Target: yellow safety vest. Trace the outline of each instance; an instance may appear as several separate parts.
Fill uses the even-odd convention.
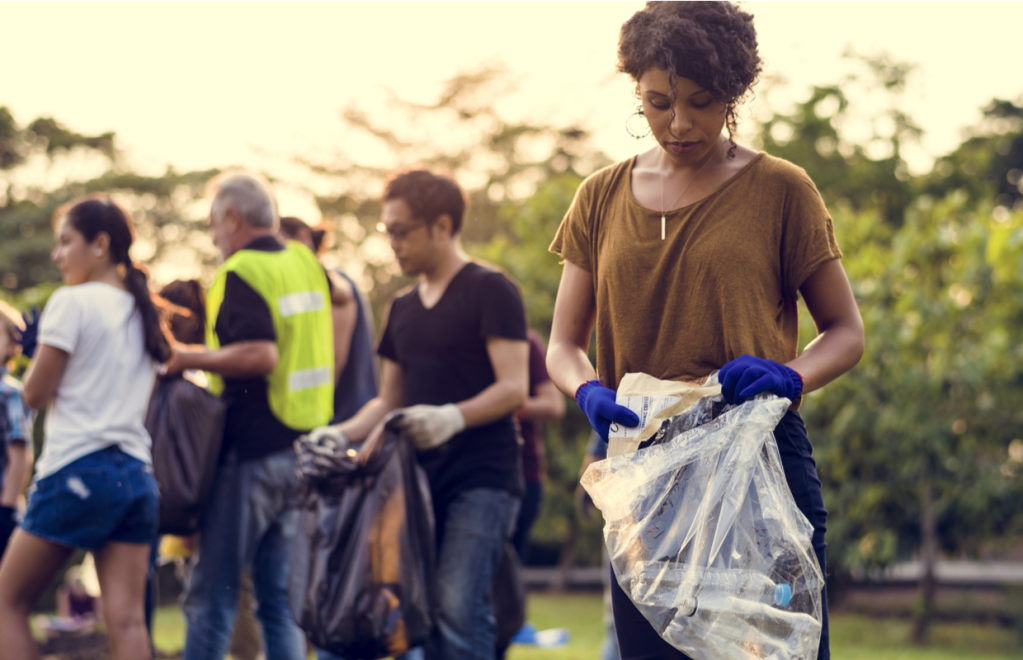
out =
[[[275,367],[267,376],[269,406],[278,420],[294,430],[307,430],[329,423],[333,415],[334,367],[333,326],[330,308],[330,296],[326,273],[312,252],[303,244],[290,240],[283,251],[239,250],[220,266],[207,298],[207,346],[211,351],[221,347],[215,328],[218,313],[224,298],[227,274],[232,271],[262,297],[272,315],[279,358]],[[219,375],[209,374],[211,392],[219,396],[223,392],[224,382]]]

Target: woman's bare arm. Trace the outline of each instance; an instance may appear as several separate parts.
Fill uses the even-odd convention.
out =
[[[820,388],[850,370],[857,364],[863,353],[865,340],[863,323],[847,277],[840,261],[836,259],[822,264],[804,283],[800,289],[808,309],[817,327],[818,335],[797,358],[786,364],[802,376],[804,394]]]
[[[589,342],[596,317],[596,304],[591,273],[566,260],[556,300],[550,342],[547,353],[546,366],[551,379],[560,391],[573,399],[579,386],[596,377],[596,372],[588,357]]]

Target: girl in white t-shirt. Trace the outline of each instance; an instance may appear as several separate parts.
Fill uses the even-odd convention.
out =
[[[129,214],[104,195],[77,199],[55,213],[54,228],[58,243],[52,255],[67,285],[53,293],[40,320],[38,351],[25,378],[24,400],[36,410],[48,404],[45,439],[22,528],[14,535],[0,566],[0,660],[39,657],[27,621],[38,597],[77,547],[93,552],[101,588],[104,614],[113,660],[137,660],[151,657],[144,619],[144,597],[150,547],[157,534],[158,493],[151,467],[150,438],[142,423],[159,365],[169,359],[171,351],[149,292],[145,274],[133,266],[128,252],[135,236]],[[23,347],[31,357],[35,346]]]

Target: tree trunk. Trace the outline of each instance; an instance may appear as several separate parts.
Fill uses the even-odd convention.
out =
[[[922,537],[921,558],[923,572],[920,580],[919,589],[914,609],[914,618],[912,632],[912,643],[919,645],[927,644],[930,623],[933,616],[935,589],[934,567],[936,558],[936,527],[933,509],[933,492],[929,462],[925,459],[922,474],[921,519],[921,533]]]

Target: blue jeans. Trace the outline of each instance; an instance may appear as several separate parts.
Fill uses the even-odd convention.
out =
[[[29,495],[28,506],[22,525],[23,530],[52,543],[98,552],[110,541],[149,545],[157,536],[159,504],[158,486],[150,466],[122,451],[114,445],[86,455],[34,483]]]
[[[223,660],[227,653],[237,612],[242,569],[249,566],[258,607],[256,614],[262,626],[267,660],[305,660],[305,637],[293,619],[288,596],[290,544],[297,532],[301,484],[297,475],[295,453],[290,449],[242,463],[230,454],[218,469],[202,527],[198,553],[183,604],[187,625],[183,660]]]
[[[496,567],[505,542],[509,539],[515,523],[519,501],[508,492],[494,489],[473,489],[459,494],[441,511],[437,511],[439,537],[437,574],[438,594],[438,610],[434,630],[426,647],[426,656],[431,660],[492,660],[494,656],[496,625],[491,606],[491,588]]]

